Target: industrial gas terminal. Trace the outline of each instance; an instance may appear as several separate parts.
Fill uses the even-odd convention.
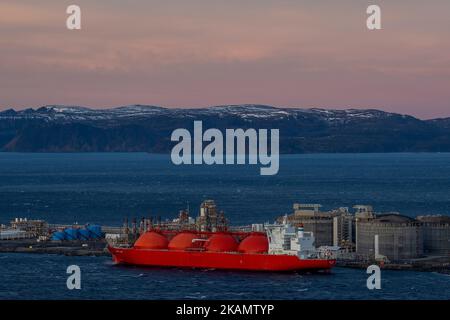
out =
[[[323,212],[319,204],[293,204],[293,212],[281,215],[272,223],[257,223],[245,226],[230,225],[223,212],[219,211],[213,199],[202,202],[197,218],[190,216],[189,210],[181,210],[177,218],[170,220],[148,217],[137,219],[125,220],[121,226],[79,225],[59,225],[40,220],[30,220],[26,218],[16,218],[7,225],[0,225],[0,252],[47,253],[70,255],[112,255],[114,263],[166,267],[224,269],[259,271],[324,271],[336,266],[363,268],[375,263],[387,269],[399,269],[433,271],[450,273],[450,216],[426,215],[413,218],[394,212],[376,213],[370,205],[355,205],[352,210],[345,207]]]

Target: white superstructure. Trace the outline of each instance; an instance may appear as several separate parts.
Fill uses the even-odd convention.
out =
[[[282,224],[277,224],[265,225],[265,230],[267,234],[269,242],[269,254],[284,254],[297,255],[300,259],[317,258],[318,256],[317,251],[314,245],[314,237],[313,232],[305,232],[302,226],[298,227],[294,227],[287,222],[286,216]]]

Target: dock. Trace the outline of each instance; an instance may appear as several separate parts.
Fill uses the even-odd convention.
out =
[[[25,253],[48,254],[54,254],[70,256],[106,256],[110,255],[106,248],[107,244],[105,240],[95,241],[87,241],[81,242],[77,241],[69,242],[37,242],[36,239],[20,239],[16,240],[0,241],[0,253]]]

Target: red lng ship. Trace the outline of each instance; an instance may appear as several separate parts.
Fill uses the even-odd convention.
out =
[[[111,246],[107,247],[112,254],[114,263],[142,266],[219,269],[258,271],[290,271],[307,270],[311,271],[328,270],[335,265],[335,259],[331,257],[331,252],[318,251],[314,246],[314,237],[312,233],[303,231],[302,227],[296,228],[284,222],[283,224],[264,225],[261,232],[213,232],[191,231],[175,231],[156,229],[149,230],[141,235],[132,247]]]

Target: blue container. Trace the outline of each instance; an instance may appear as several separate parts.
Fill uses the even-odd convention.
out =
[[[78,229],[72,228],[68,228],[64,230],[65,234],[66,241],[67,240],[78,240],[79,238],[79,233]]]
[[[66,239],[66,235],[65,232],[61,231],[57,231],[53,233],[51,239],[53,241],[62,241]]]
[[[78,238],[81,240],[89,240],[91,237],[91,232],[89,230],[85,229],[80,229],[78,234]]]
[[[103,237],[103,235],[102,230],[100,225],[91,225],[87,226],[87,231],[88,229],[90,233],[90,237],[93,239],[99,239]]]

